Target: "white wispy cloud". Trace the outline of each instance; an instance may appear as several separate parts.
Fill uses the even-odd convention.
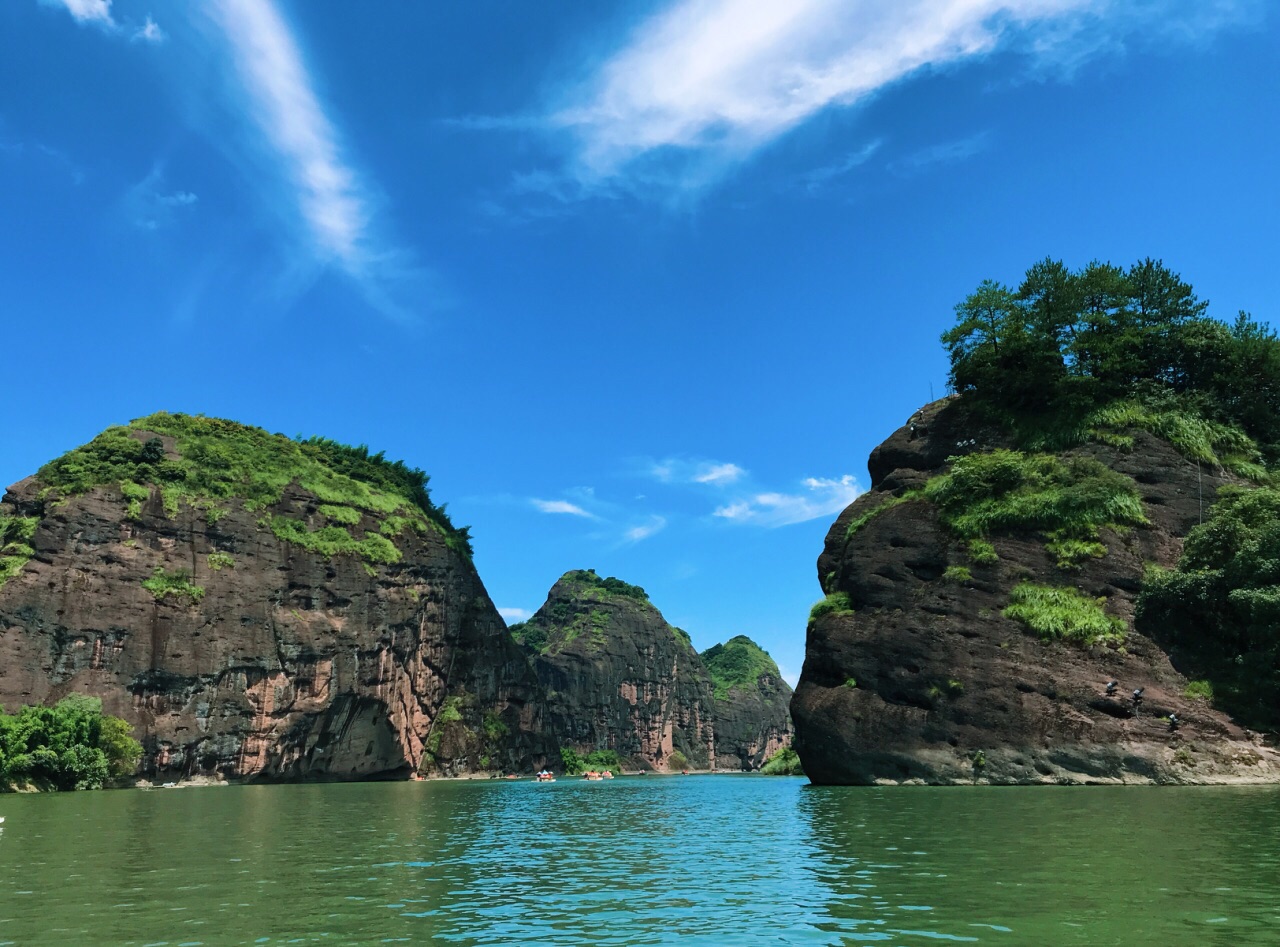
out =
[[[716,509],[712,515],[732,522],[769,527],[778,527],[834,515],[842,510],[862,492],[855,479],[849,474],[835,479],[810,477],[803,480],[804,492],[795,493],[763,492],[728,503]]]
[[[632,543],[638,542],[648,538],[661,531],[668,524],[664,516],[653,515],[644,523],[630,528],[625,531],[623,538],[625,542]]]
[[[988,148],[990,137],[985,131],[961,139],[940,143],[916,151],[890,164],[890,169],[896,173],[907,175],[923,171],[933,166],[961,161],[980,153]]]
[[[0,138],[0,153],[11,154],[15,156],[36,156],[42,160],[46,159],[63,168],[70,176],[74,184],[79,185],[85,182],[85,173],[68,154],[60,149],[52,147],[37,141],[17,141]]]
[[[835,178],[842,176],[863,165],[883,146],[882,139],[876,139],[857,150],[846,154],[839,160],[824,166],[814,169],[803,175],[802,184],[809,193],[815,193]]]
[[[519,622],[524,621],[531,617],[532,612],[526,609],[517,607],[499,607],[497,610],[501,617],[508,622]]]
[[[444,305],[448,298],[429,273],[417,266],[406,253],[389,246],[375,227],[370,186],[344,153],[337,128],[323,107],[295,36],[273,0],[212,0],[204,9],[227,43],[236,74],[247,100],[246,111],[266,146],[265,153],[280,171],[287,187],[282,209],[284,220],[298,222],[309,261],[320,266],[334,265],[353,279],[372,308],[398,321],[412,321],[414,317],[395,298],[412,293],[415,307]],[[306,275],[307,263],[293,260],[295,272]]]
[[[739,160],[827,108],[853,106],[913,74],[986,55],[999,47],[1015,45],[1033,61],[1116,48],[1097,39],[1160,31],[1176,37],[1179,25],[1196,24],[1182,31],[1192,36],[1253,12],[1258,0],[1221,0],[1207,5],[1175,0],[899,0],[678,0],[636,27],[627,42],[549,116],[549,124],[577,136],[573,171],[580,180],[600,183],[623,174],[651,174],[653,161],[682,155],[689,162],[688,178],[698,184],[708,179],[707,166]]]
[[[40,0],[42,5],[65,8],[77,22],[91,24],[114,30],[117,26],[111,12],[112,0]]]
[[[165,185],[164,169],[162,164],[156,163],[144,178],[131,188],[124,197],[124,208],[132,223],[140,229],[152,231],[166,227],[176,222],[176,213],[183,208],[190,208],[198,202],[198,195],[188,190],[169,190]]]
[[[649,476],[664,483],[690,483],[714,485],[718,486],[731,484],[746,476],[747,471],[732,462],[706,461],[695,461],[678,458],[668,458],[663,460],[646,462],[646,471]]]
[[[321,105],[288,24],[270,0],[215,0],[209,8],[230,45],[238,73],[251,101],[253,116],[260,131],[275,151],[295,189],[294,197],[319,251],[353,272],[359,273],[369,258],[364,246],[368,214],[357,173],[343,160],[336,131]]]
[[[112,11],[112,0],[39,0],[41,5],[56,8],[65,9],[78,24],[95,26],[109,34],[122,37],[128,35],[131,41],[158,44],[166,40],[167,36],[151,16],[147,15],[142,25],[131,29],[127,18],[123,24],[115,18]]]
[[[134,31],[131,38],[132,42],[145,42],[157,44],[165,41],[168,37],[155,21],[148,14],[143,25]]]
[[[532,504],[542,512],[552,514],[567,514],[592,519],[596,518],[594,514],[575,504],[564,500],[553,500],[531,499]]]
[[[742,468],[732,463],[723,463],[709,466],[696,473],[693,477],[694,482],[708,484],[725,484],[732,483],[740,479],[746,473]]]

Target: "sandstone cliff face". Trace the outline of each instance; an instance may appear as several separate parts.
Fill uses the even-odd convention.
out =
[[[0,705],[11,708],[80,692],[101,697],[106,711],[130,721],[145,750],[139,774],[160,781],[205,777],[239,780],[388,778],[542,766],[558,749],[544,734],[535,678],[519,648],[513,643],[469,560],[447,544],[437,530],[406,530],[394,538],[400,560],[373,564],[349,553],[327,556],[281,539],[265,524],[279,515],[315,531],[327,522],[318,497],[294,483],[284,487],[277,501],[251,510],[234,497],[216,505],[165,504],[158,487],[131,485],[132,500],[117,486],[100,486],[59,503],[42,497],[43,483],[30,478],[10,488],[0,505],[0,516],[39,519],[29,544],[33,557],[0,588]],[[366,510],[342,513],[351,536],[378,534],[379,517]],[[186,583],[163,595],[143,586],[156,575],[181,576]],[[165,436],[166,458],[180,458],[174,438]],[[149,431],[132,431],[138,441],[155,439]]]
[[[1093,457],[1136,481],[1149,523],[1120,535],[1104,529],[1105,557],[1086,560],[1078,571],[1063,572],[1037,535],[992,536],[999,561],[975,566],[928,501],[914,500],[887,508],[846,539],[848,524],[892,497],[899,497],[945,469],[948,456],[1002,446],[997,433],[968,428],[954,398],[930,404],[871,454],[872,489],[844,511],[830,529],[817,569],[825,592],[846,594],[853,611],[835,610],[816,619],[809,628],[804,668],[792,704],[797,747],[807,774],[817,783],[929,782],[934,783],[1140,782],[1201,783],[1280,779],[1280,755],[1204,702],[1184,696],[1187,682],[1156,642],[1132,630],[1133,610],[1146,563],[1175,564],[1185,535],[1230,477],[1188,461],[1164,441],[1138,432],[1130,452],[1087,443],[1069,453]],[[1059,641],[1046,642],[1002,614],[1014,585],[1023,580],[1075,587],[1091,597],[1106,597],[1106,610],[1124,620],[1128,630],[1123,648],[1083,647]],[[950,565],[970,568],[971,580],[959,583],[942,578]],[[1128,695],[1145,687],[1144,699],[1135,715]],[[1174,713],[1183,724],[1174,732],[1165,718]],[[1109,680],[1120,682],[1114,697],[1104,693]]]
[[[715,769],[756,771],[776,752],[792,742],[793,730],[789,709],[792,692],[771,658],[746,636],[737,636],[700,654],[713,682],[715,701]]]
[[[664,769],[675,751],[680,751],[694,768],[709,768],[715,755],[715,701],[710,679],[687,635],[669,625],[638,588],[620,583],[612,590],[589,570],[566,573],[550,590],[547,601],[529,621],[511,630],[523,644],[545,693],[547,725],[558,743],[584,753],[610,749],[634,766]]]

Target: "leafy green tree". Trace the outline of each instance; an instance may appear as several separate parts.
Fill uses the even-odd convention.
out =
[[[957,390],[992,384],[1001,364],[1001,345],[1007,346],[1016,323],[1015,295],[1007,286],[986,279],[979,287],[955,308],[957,325],[941,337],[951,359],[951,384]]]
[[[1280,460],[1280,340],[1270,328],[1242,313],[1232,326],[1207,316],[1207,305],[1187,282],[1160,261],[1146,258],[1126,269],[1096,261],[1075,272],[1048,257],[1030,266],[1016,292],[988,279],[956,307],[956,324],[941,336],[951,361],[950,380],[954,389],[967,394],[966,404],[981,417],[1004,424],[1028,444],[1043,443],[1046,425],[1068,432],[1088,431],[1097,424],[1095,414],[1127,401],[1144,407],[1147,418],[1165,418],[1164,430],[1187,420],[1235,428],[1241,445],[1251,438],[1256,442],[1236,451],[1239,460],[1259,453],[1268,461]],[[1135,417],[1144,411],[1112,412]]]
[[[100,699],[73,694],[52,707],[26,705],[15,715],[0,714],[0,784],[23,780],[63,790],[100,788],[111,775],[125,775],[132,770],[141,754],[141,745],[131,738],[129,725],[119,718],[103,715]]]

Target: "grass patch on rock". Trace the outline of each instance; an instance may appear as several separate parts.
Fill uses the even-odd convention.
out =
[[[205,588],[190,582],[190,573],[185,570],[167,571],[158,566],[150,577],[142,582],[142,586],[150,592],[158,601],[170,596],[188,599],[191,604],[198,604],[205,595]]]
[[[0,586],[19,573],[34,556],[34,550],[29,544],[39,524],[39,517],[24,517],[0,516]]]
[[[892,508],[920,497],[919,491],[910,491],[900,496],[890,496],[880,503],[851,520],[847,526],[845,535],[846,541],[854,536],[876,517]]]
[[[235,568],[235,557],[228,553],[220,551],[211,552],[207,557],[207,564],[210,569],[214,571],[219,571],[224,568]]]
[[[835,613],[852,613],[854,609],[846,592],[834,592],[826,596],[811,607],[808,623],[812,624],[825,615]]]
[[[364,538],[357,540],[344,527],[329,525],[313,531],[308,529],[305,523],[290,517],[277,515],[271,518],[270,527],[273,534],[279,539],[302,547],[328,559],[336,555],[353,555],[369,562],[384,563],[395,563],[401,559],[401,552],[391,541],[378,534],[366,534]]]
[[[1126,625],[1120,618],[1105,613],[1105,598],[1094,599],[1072,588],[1040,585],[1024,582],[1012,589],[1009,606],[1003,610],[1004,616],[1020,622],[1034,632],[1043,640],[1065,640],[1079,645],[1118,644],[1124,640]]]
[[[1074,568],[1087,558],[1105,555],[1106,550],[1098,538],[1100,528],[1118,529],[1147,523],[1138,491],[1131,479],[1090,458],[1067,458],[1002,449],[955,458],[949,471],[931,479],[923,489],[923,495],[937,506],[941,522],[955,535],[984,545],[971,546],[971,554],[988,561],[996,554],[985,537],[1031,531],[1043,535],[1060,568]]]

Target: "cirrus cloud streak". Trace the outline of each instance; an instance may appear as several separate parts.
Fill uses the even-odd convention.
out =
[[[573,172],[582,181],[599,185],[624,173],[645,175],[636,166],[644,159],[686,158],[685,184],[698,185],[714,177],[707,167],[740,159],[827,108],[855,105],[913,74],[970,60],[1014,44],[1035,63],[1123,49],[1124,39],[1133,34],[1199,35],[1248,16],[1259,4],[1254,0],[1221,0],[1206,5],[1170,0],[898,0],[679,0],[637,26],[627,42],[549,116],[549,123],[576,136]]]
[[[852,475],[844,475],[838,478],[806,478],[801,482],[805,492],[793,493],[767,492],[758,493],[717,508],[712,515],[737,524],[754,525],[774,528],[831,516],[840,512],[863,492]]]

